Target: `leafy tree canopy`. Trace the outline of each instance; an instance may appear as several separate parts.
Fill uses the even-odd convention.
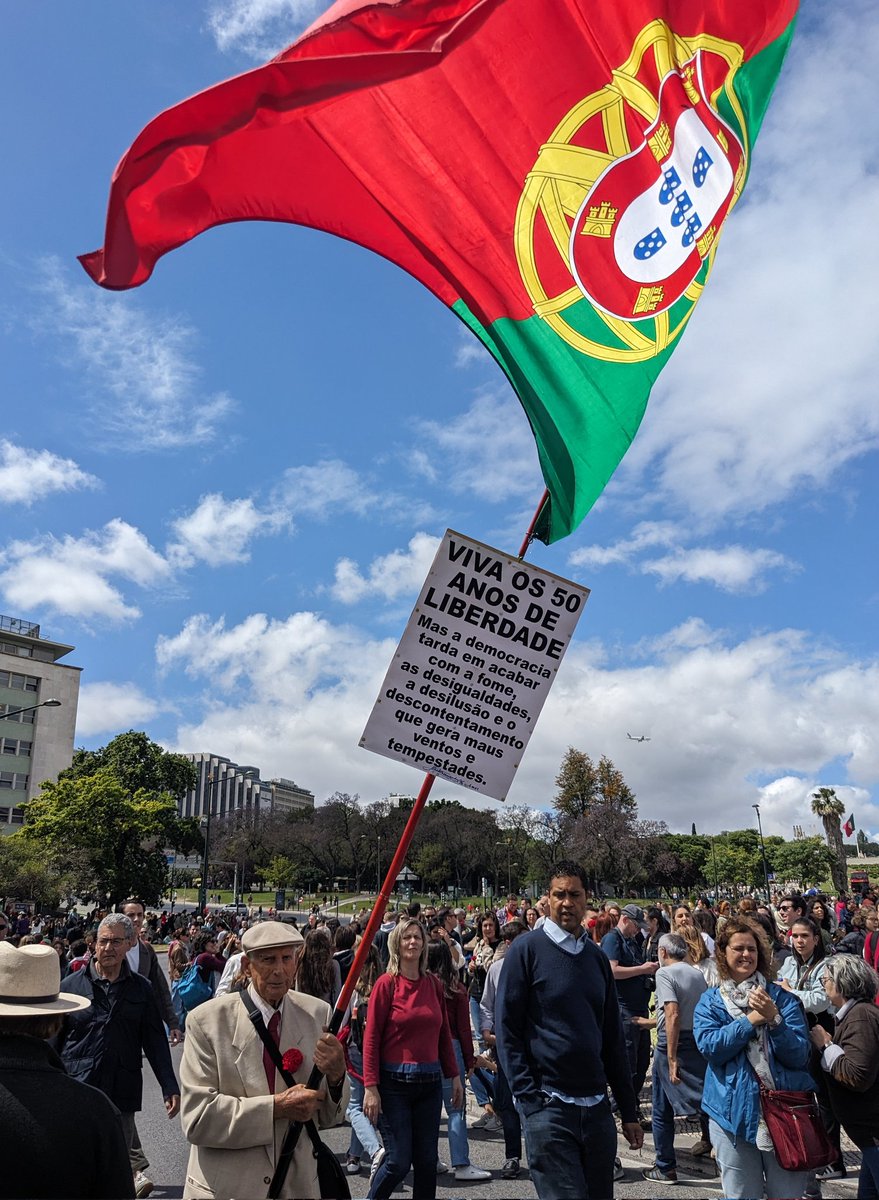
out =
[[[73,889],[82,897],[113,905],[135,892],[147,903],[158,902],[166,879],[165,845],[188,850],[199,837],[194,822],[178,819],[175,800],[169,793],[141,788],[132,793],[119,779],[110,765],[76,776],[66,774],[55,783],[44,784],[40,795],[26,804],[26,823],[12,838],[39,852],[52,869],[69,874]]]

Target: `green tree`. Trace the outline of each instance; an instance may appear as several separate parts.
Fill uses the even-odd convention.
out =
[[[775,873],[777,882],[783,886],[788,883],[796,883],[803,889],[822,882],[828,877],[830,863],[830,855],[827,847],[820,837],[811,837],[789,841],[777,840],[781,844],[773,844],[777,839],[767,839],[767,856],[771,870]]]
[[[112,739],[105,747],[95,750],[76,749],[70,767],[60,773],[59,779],[77,779],[90,776],[105,768],[110,769],[118,782],[132,795],[139,790],[168,793],[176,799],[195,786],[198,777],[195,765],[185,756],[168,752],[142,732],[131,730]]]
[[[575,820],[597,809],[610,810],[628,814],[634,818],[637,814],[636,797],[626,783],[622,774],[608,757],[603,755],[596,766],[588,754],[570,747],[563,758],[559,773],[556,778],[556,795],[553,801],[554,809],[565,817]]]
[[[811,796],[811,811],[821,818],[830,855],[830,870],[834,889],[838,895],[848,890],[848,880],[847,865],[841,827],[841,818],[844,813],[844,804],[837,798],[834,788],[820,787]]]
[[[175,800],[169,793],[141,788],[132,793],[118,778],[110,765],[77,775],[64,772],[56,783],[45,783],[40,794],[26,804],[24,827],[12,836],[39,852],[52,870],[69,874],[76,892],[103,905],[115,905],[131,893],[139,894],[148,905],[159,902],[168,872],[163,850],[167,846],[188,851],[199,837],[193,821],[180,821]]]
[[[8,898],[36,901],[41,910],[57,908],[62,901],[75,893],[74,878],[71,869],[58,871],[46,860],[40,847],[29,843],[18,837],[0,837],[0,877],[3,895]]]

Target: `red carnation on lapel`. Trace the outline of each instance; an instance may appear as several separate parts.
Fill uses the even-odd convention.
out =
[[[290,1048],[282,1055],[282,1064],[285,1071],[290,1074],[295,1074],[298,1069],[302,1066],[304,1060],[301,1052],[295,1048]]]

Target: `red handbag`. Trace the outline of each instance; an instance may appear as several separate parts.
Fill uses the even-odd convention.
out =
[[[784,1170],[801,1172],[820,1168],[836,1162],[838,1153],[829,1140],[814,1093],[805,1091],[769,1090],[760,1082],[761,1108],[773,1145],[778,1163]]]

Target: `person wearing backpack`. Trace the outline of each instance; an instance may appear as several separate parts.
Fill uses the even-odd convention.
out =
[[[184,1013],[188,1014],[201,1004],[213,997],[215,989],[214,972],[223,972],[227,963],[219,956],[217,937],[212,931],[205,931],[197,936],[193,949],[194,955],[193,959],[180,979],[177,991]]]
[[[191,947],[188,931],[184,928],[179,931],[176,939],[171,941],[168,948],[168,972],[171,983],[171,998],[175,1013],[178,1019],[178,1027],[181,1031],[185,1031],[185,1011],[178,995],[179,983],[191,959]]]

